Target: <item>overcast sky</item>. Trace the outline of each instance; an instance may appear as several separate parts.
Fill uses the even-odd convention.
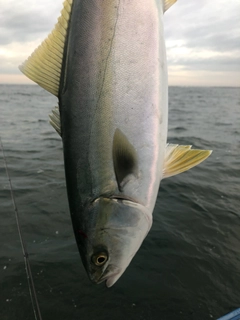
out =
[[[165,24],[165,34],[169,71],[169,85],[231,86],[240,86],[240,0],[178,0],[166,13],[164,18]],[[30,81],[18,71],[18,65],[22,63],[42,41],[52,29],[57,20],[61,9],[63,0],[0,0],[0,83],[30,83]]]

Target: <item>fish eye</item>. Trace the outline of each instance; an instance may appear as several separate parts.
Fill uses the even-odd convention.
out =
[[[103,252],[99,252],[101,253],[94,254],[92,257],[92,262],[97,266],[102,266],[107,262],[108,258],[108,257],[107,253]]]

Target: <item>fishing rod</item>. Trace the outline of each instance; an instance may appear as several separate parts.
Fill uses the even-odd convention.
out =
[[[17,227],[20,241],[23,255],[24,259],[25,267],[27,278],[28,285],[31,302],[35,318],[35,320],[42,320],[42,318],[36,291],[31,268],[29,257],[29,255],[27,251],[26,245],[24,241],[21,227],[20,222],[19,214],[14,195],[11,178],[9,173],[7,161],[4,150],[2,141],[0,136],[0,144],[2,151],[3,159],[4,161],[6,174],[9,182],[10,190],[11,197],[14,210]]]

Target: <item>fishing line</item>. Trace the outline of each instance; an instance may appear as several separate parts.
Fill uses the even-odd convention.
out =
[[[2,150],[3,158],[5,166],[6,173],[9,183],[12,202],[15,214],[16,222],[20,241],[23,255],[25,264],[25,268],[27,277],[29,292],[33,310],[35,318],[35,320],[42,320],[42,318],[38,301],[33,278],[32,273],[29,257],[23,237],[20,223],[19,214],[14,195],[11,179],[8,168],[7,160],[6,159],[4,150],[1,138],[0,139],[0,145]]]

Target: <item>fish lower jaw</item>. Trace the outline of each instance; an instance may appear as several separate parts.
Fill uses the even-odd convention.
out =
[[[97,284],[97,285],[102,283],[106,281],[106,285],[108,288],[112,286],[117,280],[120,276],[118,272],[114,273],[113,273],[109,275],[104,276],[104,275],[99,278],[91,277],[90,279],[93,283]]]
[[[106,281],[106,285],[108,288],[112,286],[117,280],[120,276],[119,273],[112,273],[114,274],[108,275],[99,279],[96,283],[97,284],[99,284],[105,281]]]

